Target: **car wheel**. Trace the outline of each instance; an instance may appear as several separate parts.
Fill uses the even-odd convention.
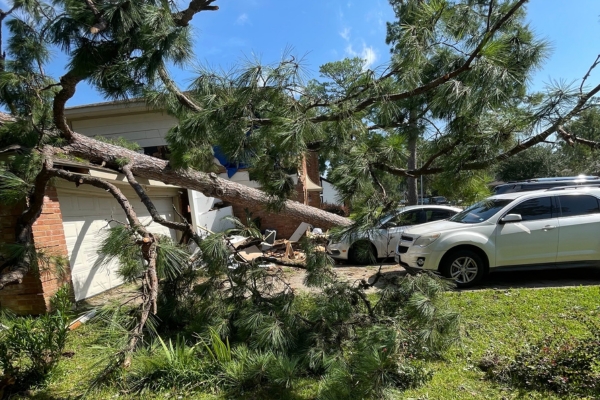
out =
[[[465,288],[474,286],[482,279],[485,274],[485,264],[481,257],[476,253],[470,250],[458,250],[444,257],[443,264],[441,269],[442,275],[454,281],[458,288]]]
[[[360,241],[362,242],[357,242],[352,245],[349,251],[348,259],[352,264],[363,265],[370,264],[376,262],[376,251],[373,245],[369,242],[365,241]]]

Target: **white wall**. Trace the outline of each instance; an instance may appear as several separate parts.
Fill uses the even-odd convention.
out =
[[[321,178],[321,187],[323,188],[322,195],[322,202],[330,204],[342,205],[338,198],[339,194],[333,185],[324,179]]]
[[[177,124],[177,120],[168,114],[160,112],[150,112],[146,113],[118,115],[106,117],[91,118],[71,121],[72,128],[77,132],[89,136],[101,136],[114,139],[121,137],[133,142],[137,142],[142,147],[146,147],[166,145],[165,136],[169,129]]]

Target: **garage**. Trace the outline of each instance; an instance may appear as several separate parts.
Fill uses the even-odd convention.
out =
[[[66,182],[58,182],[57,190],[71,269],[71,274],[75,297],[77,301],[90,297],[119,285],[123,283],[117,274],[118,266],[116,262],[100,262],[97,250],[109,226],[107,220],[126,221],[125,214],[115,199],[103,190],[92,187],[84,186],[77,188]],[[177,188],[163,185],[158,187],[147,186],[146,190],[153,200],[155,206],[162,217],[168,220],[174,220],[173,204],[178,204],[177,198],[178,194]],[[176,232],[154,222],[146,208],[137,198],[135,194],[130,188],[121,186],[121,190],[127,196],[135,210],[141,222],[148,227],[151,232],[167,235],[176,240]]]

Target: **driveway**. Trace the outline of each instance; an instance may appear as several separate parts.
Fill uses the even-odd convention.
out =
[[[473,288],[464,290],[498,289],[521,288],[566,287],[596,285],[600,285],[600,267],[587,267],[585,268],[574,268],[528,271],[516,271],[494,272],[489,275],[477,286]],[[336,273],[343,279],[350,281],[364,279],[369,281],[373,280],[378,270],[378,267],[368,266],[337,265],[335,268]],[[382,264],[382,274],[387,278],[394,276],[402,276],[407,273],[400,265],[388,262]],[[381,287],[382,282],[378,282],[377,287]]]

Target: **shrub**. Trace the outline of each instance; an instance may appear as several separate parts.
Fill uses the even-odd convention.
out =
[[[600,396],[600,331],[597,326],[592,326],[588,334],[582,338],[564,337],[564,334],[556,333],[535,344],[530,344],[526,346],[512,359],[494,354],[488,354],[479,362],[479,367],[486,372],[487,377],[493,380],[529,389],[548,390],[561,394],[571,394],[585,396]]]
[[[54,368],[59,360],[64,349],[68,330],[68,322],[70,318],[71,296],[69,286],[63,286],[52,299],[52,303],[56,309],[51,313],[45,314],[36,318],[28,316],[20,317],[4,312],[2,322],[8,329],[0,330],[0,373],[2,373],[0,381],[4,380],[15,383],[10,389],[14,391],[23,390],[44,380]]]
[[[127,385],[130,390],[140,393],[150,390],[163,390],[167,389],[186,390],[191,390],[201,387],[205,387],[214,380],[214,370],[210,368],[210,364],[202,361],[198,356],[197,346],[188,346],[183,338],[177,337],[175,341],[170,340],[166,342],[158,336],[153,345],[148,349],[137,354],[127,379]]]

